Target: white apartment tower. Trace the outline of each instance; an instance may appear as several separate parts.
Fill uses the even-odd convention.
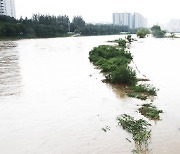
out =
[[[15,7],[15,5],[14,0],[0,0],[0,15],[5,15],[16,18]]]
[[[113,13],[113,24],[116,25],[121,25],[119,26],[125,25],[130,26],[128,27],[133,28],[133,17],[131,13]]]
[[[134,23],[133,27],[136,29],[137,28],[146,28],[147,26],[147,19],[142,16],[142,15],[138,13],[134,13],[134,22],[132,23]]]
[[[138,13],[130,14],[132,13],[128,13],[124,12],[126,13],[113,13],[113,24],[116,25],[123,26],[121,25],[129,26],[129,28],[133,29],[140,28],[145,27],[143,28],[147,27],[147,19],[142,16],[142,15]]]

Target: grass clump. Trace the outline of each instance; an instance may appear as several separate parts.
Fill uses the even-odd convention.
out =
[[[141,100],[145,100],[149,97],[148,96],[141,93],[134,93],[132,92],[128,93],[127,91],[127,96],[134,98],[141,99]]]
[[[156,96],[157,94],[158,89],[153,86],[154,85],[146,84],[139,84],[141,85],[137,85],[133,88],[134,90],[134,92],[143,93],[145,93],[149,95]]]
[[[132,134],[133,135],[133,139],[136,145],[137,145],[142,149],[148,146],[149,141],[151,134],[151,132],[148,127],[152,125],[150,124],[146,121],[142,119],[136,120],[132,117],[126,114],[124,114],[122,115],[117,117],[118,125],[121,125],[123,129]]]
[[[151,104],[151,103],[149,104],[143,104],[142,107],[141,107],[138,109],[141,114],[148,118],[152,120],[160,120],[160,115],[158,114],[163,113],[163,111],[158,109],[157,108],[157,107]]]
[[[139,85],[135,85],[135,86],[130,89],[132,90],[127,91],[127,95],[130,97],[139,99],[144,100],[145,100],[150,96],[157,96],[157,93],[158,89],[153,86],[149,84],[141,84]]]

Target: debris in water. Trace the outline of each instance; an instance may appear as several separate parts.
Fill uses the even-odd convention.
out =
[[[101,129],[105,132],[108,132],[106,131],[111,129],[110,128],[109,126],[105,126],[107,127]]]
[[[128,138],[125,139],[131,143],[131,139],[130,141]]]

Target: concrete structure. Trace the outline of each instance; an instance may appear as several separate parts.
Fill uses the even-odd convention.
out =
[[[147,26],[147,19],[142,16],[141,14],[137,13],[131,14],[133,13],[128,13],[124,12],[126,13],[113,13],[113,24],[116,25],[120,25],[118,26],[124,25],[129,26],[129,28],[133,29],[138,28],[142,28],[142,27],[146,28]]]
[[[15,5],[14,0],[0,0],[0,15],[5,15],[16,18],[15,7]]]

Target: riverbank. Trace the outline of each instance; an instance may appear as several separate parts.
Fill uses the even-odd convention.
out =
[[[70,34],[65,34],[53,37],[38,37],[34,36],[30,37],[18,37],[20,36],[16,37],[0,37],[0,41],[6,41],[10,40],[8,41],[12,40],[16,40],[29,39],[41,39],[52,38],[56,38],[63,37],[61,38],[66,37],[75,37],[76,35],[76,37],[80,36],[73,33],[68,33]]]

